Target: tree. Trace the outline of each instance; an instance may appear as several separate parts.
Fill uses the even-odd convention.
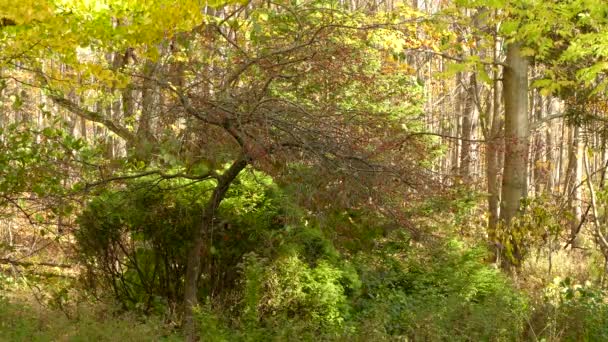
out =
[[[30,49],[10,65],[23,73],[27,83],[43,89],[56,106],[90,122],[100,124],[111,133],[110,148],[120,153],[106,154],[107,167],[96,184],[157,173],[163,177],[184,177],[214,180],[214,188],[201,213],[200,226],[192,234],[184,283],[185,327],[190,340],[196,338],[193,309],[198,303],[199,282],[209,258],[209,244],[217,211],[231,184],[248,165],[265,171],[279,179],[302,168],[311,170],[324,185],[318,192],[342,193],[340,197],[352,207],[372,205],[388,212],[414,194],[410,190],[430,183],[424,179],[427,144],[424,137],[412,135],[419,127],[420,94],[415,79],[407,73],[395,73],[399,65],[392,52],[400,48],[404,33],[394,29],[387,16],[370,17],[345,11],[332,2],[307,2],[277,5],[264,2],[218,7],[203,18],[188,13],[201,10],[193,1],[173,9],[177,18],[167,18],[165,2],[141,6],[118,2],[116,7],[73,8],[49,22],[58,34],[42,37],[62,48],[55,50],[57,62],[65,66],[60,73],[53,64],[33,62],[29,57],[44,54],[45,50]],[[64,33],[76,26],[80,28],[66,45]],[[400,21],[416,23],[406,11]],[[23,39],[22,32],[4,40]],[[88,97],[82,104],[73,99],[80,96]],[[384,201],[389,190],[393,199]],[[86,48],[83,56],[76,53]]]
[[[521,200],[527,196],[527,182],[529,128],[528,117],[528,62],[526,57],[522,56],[521,45],[517,43],[509,43],[507,47],[507,54],[503,78],[503,94],[505,105],[505,158],[502,182],[501,208],[500,213],[503,224],[508,226],[519,210]],[[517,264],[521,258],[516,241],[509,241],[511,244],[513,261]]]
[[[254,29],[249,32],[236,32],[222,25],[213,28],[215,44],[222,42],[234,48],[222,52],[226,57],[206,56],[216,63],[213,68],[201,68],[184,87],[178,88],[168,84],[163,85],[172,90],[184,111],[200,123],[201,128],[227,142],[220,147],[231,161],[231,167],[218,178],[217,185],[203,215],[203,224],[195,237],[186,278],[186,304],[195,305],[203,241],[213,220],[213,215],[231,182],[248,163],[278,176],[296,164],[319,170],[318,174],[327,179],[329,191],[342,191],[351,194],[349,201],[353,205],[366,197],[355,196],[359,189],[375,192],[390,184],[399,188],[401,184],[412,186],[418,184],[416,166],[414,149],[422,147],[415,139],[408,138],[409,130],[403,129],[416,121],[412,111],[417,100],[407,93],[416,86],[409,76],[381,71],[392,64],[387,53],[382,51],[383,43],[398,33],[387,29],[376,31],[361,19],[353,18],[335,8],[330,10],[325,4],[304,3],[288,10],[281,8],[261,6],[242,19]],[[197,86],[207,81],[212,85],[213,91]],[[205,44],[206,40],[195,40],[191,44]],[[332,14],[319,16],[326,9]],[[369,38],[376,46],[366,43]]]

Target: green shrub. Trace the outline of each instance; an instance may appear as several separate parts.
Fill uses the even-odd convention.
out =
[[[80,229],[75,233],[81,258],[88,267],[91,278],[101,280],[101,285],[111,289],[117,298],[128,308],[136,308],[146,312],[154,311],[159,313],[169,304],[179,302],[182,297],[187,254],[194,233],[198,228],[202,211],[213,181],[206,181],[193,184],[180,180],[141,179],[128,184],[123,188],[105,191],[90,201],[78,219]],[[277,203],[280,196],[269,177],[258,172],[248,171],[242,173],[229,190],[216,216],[215,225],[209,232],[209,240],[213,243],[206,248],[206,280],[201,286],[202,296],[232,287],[238,281],[237,265],[244,254],[270,241],[274,231],[283,227],[280,210]]]
[[[536,311],[531,322],[529,335],[541,337],[551,341],[603,341],[608,340],[608,305],[605,300],[606,292],[594,286],[590,283],[578,284],[570,278],[556,278],[544,289],[544,294],[535,307]]]
[[[267,286],[265,296],[266,301],[263,310],[273,316],[282,316],[286,318],[295,318],[306,321],[310,321],[312,327],[319,329],[336,329],[343,325],[345,318],[348,314],[349,308],[344,288],[341,283],[342,271],[321,260],[316,267],[310,267],[295,255],[280,258],[271,265],[267,280]]]
[[[360,267],[364,295],[356,302],[360,321],[375,320],[373,324],[368,322],[365,324],[392,336],[401,336],[417,340],[515,340],[523,331],[528,309],[526,299],[514,289],[500,272],[484,264],[485,250],[478,248],[468,248],[455,241],[449,241],[426,251],[415,251],[386,253],[382,248],[378,253],[360,255],[355,263]]]
[[[351,309],[348,294],[356,292],[360,285],[355,270],[344,261],[339,259],[337,251],[317,228],[292,228],[284,238],[286,242],[277,256],[271,260],[261,258],[253,254],[248,255],[242,266],[243,274],[244,322],[251,322],[255,321],[269,329],[278,331],[280,326],[286,324],[293,326],[306,326],[306,330],[326,334],[337,334],[344,329],[345,325],[351,314]]]
[[[102,285],[111,288],[117,298],[127,306],[140,308],[146,311],[153,309],[159,298],[174,302],[181,298],[181,280],[184,275],[188,243],[188,237],[192,235],[201,206],[192,195],[188,196],[188,192],[177,192],[164,191],[151,182],[139,182],[129,185],[125,190],[107,191],[93,199],[78,218],[79,228],[75,234],[82,259],[89,268],[92,277],[100,280]]]
[[[199,337],[202,341],[213,342],[226,342],[234,340],[235,336],[229,332],[224,322],[221,321],[215,313],[214,313],[210,304],[207,303],[195,309],[195,316],[198,321],[199,331]]]
[[[385,238],[377,237],[375,250],[361,250],[352,259],[342,255],[317,227],[291,228],[285,231],[278,249],[268,257],[248,253],[241,265],[241,285],[239,318],[221,316],[230,310],[218,307],[213,311],[207,311],[206,326],[222,326],[220,336],[230,341],[333,340],[390,340],[401,339],[424,340],[482,340],[501,341],[516,340],[522,336],[529,313],[528,302],[499,271],[485,264],[486,252],[483,248],[469,248],[455,239],[422,248],[410,247],[408,235],[396,230]]]

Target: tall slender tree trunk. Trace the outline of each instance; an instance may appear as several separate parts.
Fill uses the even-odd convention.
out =
[[[530,181],[531,187],[534,191],[534,196],[539,196],[543,190],[542,186],[546,184],[546,173],[545,166],[543,163],[543,156],[546,152],[545,147],[545,135],[540,132],[534,132],[534,141],[531,153],[530,170],[531,170]],[[536,123],[540,123],[545,115],[545,107],[543,104],[543,99],[541,96],[539,91],[534,91],[532,96],[534,103],[532,107],[533,112],[532,117]]]
[[[557,164],[555,162],[555,154],[553,142],[554,138],[553,130],[555,125],[548,121],[546,132],[546,151],[544,160],[549,169],[547,172],[546,187],[546,191],[550,193],[554,190],[554,177],[552,171]],[[552,113],[553,104],[552,106],[553,99],[549,96],[546,101],[545,110],[545,115],[549,117]]]
[[[582,216],[581,203],[581,197],[582,193],[581,189],[581,185],[583,169],[583,162],[582,158],[583,150],[583,145],[581,139],[581,128],[577,126],[572,129],[571,136],[571,143],[569,147],[569,156],[567,176],[568,182],[566,187],[567,191],[568,205],[571,211],[572,216],[570,220],[570,228],[573,248],[577,245],[576,237],[578,232],[578,226]]]
[[[500,134],[502,130],[503,122],[501,119],[498,104],[498,94],[495,94],[495,104],[493,110],[493,117],[487,144],[486,147],[486,172],[488,196],[488,206],[489,214],[488,227],[489,237],[492,242],[497,242],[496,235],[499,220],[500,200],[500,179],[501,159],[504,146],[500,137]]]
[[[488,226],[488,237],[491,243],[495,244],[498,242],[497,233],[500,209],[500,174],[502,157],[504,152],[503,140],[499,138],[503,128],[503,122],[500,109],[500,94],[499,71],[495,68],[492,73],[493,74],[492,95],[492,104],[491,113],[486,110],[486,120],[487,126],[485,139],[487,140],[486,149],[486,174],[488,197],[488,209],[489,213]],[[493,59],[495,63],[498,61],[498,52],[500,48],[495,30],[494,37]]]
[[[505,153],[500,215],[505,227],[508,227],[512,220],[518,213],[521,199],[527,196],[528,145],[529,135],[528,108],[528,59],[521,55],[520,44],[511,42],[507,47],[506,65],[504,69],[503,82],[503,95],[505,103]],[[511,237],[510,241],[511,253],[505,259],[508,263],[517,265],[521,260],[521,256],[517,240]]]
[[[557,187],[557,192],[561,192],[564,188],[562,184],[563,174],[562,169],[563,171],[564,159],[564,144],[560,144],[558,151],[558,164],[556,168],[555,181],[554,183]],[[565,141],[566,137],[565,135],[566,127],[565,121],[561,123],[560,132],[561,138],[560,138],[562,142]]]
[[[462,95],[464,98],[464,103],[462,115],[462,144],[460,154],[460,175],[463,180],[470,181],[472,176],[473,153],[471,140],[472,140],[475,127],[475,90],[476,92],[475,83],[475,75],[471,74],[465,90]]]

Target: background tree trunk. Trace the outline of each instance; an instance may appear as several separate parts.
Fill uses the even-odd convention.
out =
[[[529,134],[528,111],[528,60],[521,55],[520,44],[512,43],[507,46],[506,66],[503,77],[503,93],[505,104],[505,153],[500,215],[506,228],[517,214],[521,199],[527,196],[528,142]],[[517,264],[520,258],[517,242],[511,239],[512,249],[511,261]]]
[[[577,245],[576,237],[578,232],[578,226],[582,216],[581,203],[582,190],[581,185],[583,169],[583,163],[582,159],[583,149],[583,145],[581,141],[581,128],[577,126],[571,130],[571,143],[569,147],[569,156],[567,176],[568,181],[567,188],[568,207],[570,210],[572,215],[570,219],[570,227],[572,242],[572,247],[576,247]]]
[[[472,166],[473,162],[472,141],[475,128],[474,122],[475,116],[475,74],[471,74],[462,95],[464,99],[464,103],[462,115],[462,135],[463,139],[460,154],[460,176],[466,183],[472,179]]]

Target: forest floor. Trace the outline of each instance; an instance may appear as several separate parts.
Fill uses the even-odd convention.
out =
[[[59,234],[49,228],[33,225],[24,219],[0,220],[0,288],[0,342],[43,341],[182,341],[173,326],[160,317],[144,317],[140,315],[122,313],[112,305],[110,299],[83,297],[84,291],[79,291],[86,285],[80,283],[79,276],[81,270],[73,261],[73,239],[69,233]]]

